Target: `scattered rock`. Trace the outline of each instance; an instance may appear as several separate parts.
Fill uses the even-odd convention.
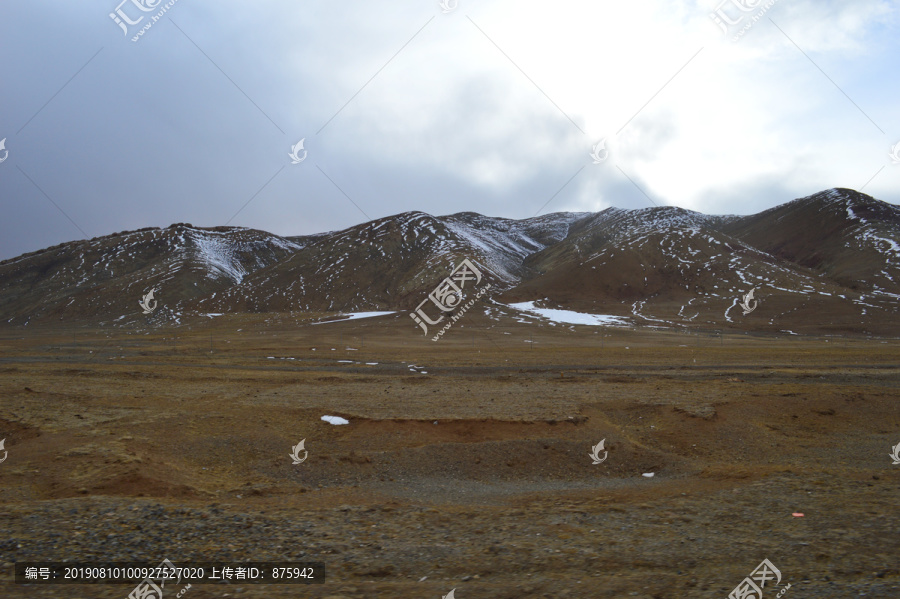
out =
[[[705,420],[713,420],[717,415],[715,407],[710,404],[681,404],[674,406],[674,411],[686,414],[691,417],[704,419]]]

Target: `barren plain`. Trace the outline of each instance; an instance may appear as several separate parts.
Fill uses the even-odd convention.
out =
[[[889,339],[693,333],[578,326],[500,325],[471,313],[437,343],[424,338],[405,314],[318,325],[286,313],[210,317],[179,328],[0,330],[0,434],[9,457],[0,466],[0,597],[126,598],[134,585],[29,585],[13,583],[12,564],[24,561],[307,561],[326,565],[320,585],[203,584],[186,589],[185,598],[425,598],[488,599],[537,597],[670,599],[726,597],[765,558],[782,573],[781,587],[765,587],[767,599],[789,584],[784,598],[900,597],[900,469],[888,455],[900,439],[900,340]],[[596,465],[588,454],[603,439],[608,458]],[[297,465],[288,454],[302,439],[309,454]],[[322,415],[342,416],[349,424],[334,427]]]

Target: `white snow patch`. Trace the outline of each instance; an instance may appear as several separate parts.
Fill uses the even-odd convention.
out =
[[[511,304],[508,306],[518,310],[532,313],[552,321],[551,323],[576,324],[596,326],[600,325],[611,326],[628,326],[630,322],[625,318],[617,316],[582,313],[568,310],[538,308],[534,306],[534,301]]]
[[[197,258],[205,264],[210,271],[206,274],[210,278],[216,278],[215,273],[224,276],[232,280],[235,284],[239,284],[247,273],[236,257],[234,249],[229,241],[210,236],[197,234],[191,237],[196,244]]]
[[[334,416],[325,415],[321,417],[321,420],[325,421],[333,425],[344,425],[349,424],[349,421],[343,418]]]
[[[342,322],[357,319],[374,317],[396,313],[396,311],[374,311],[372,312],[367,312],[351,313],[347,315],[343,315],[337,319],[312,323],[314,325],[331,323],[336,322]]]

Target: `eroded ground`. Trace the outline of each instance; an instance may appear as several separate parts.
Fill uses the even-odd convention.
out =
[[[284,317],[225,317],[177,330],[5,330],[0,339],[0,433],[10,454],[0,468],[0,597],[126,597],[134,585],[23,586],[11,583],[11,563],[18,561],[304,561],[324,562],[328,571],[324,584],[303,586],[193,585],[184,597],[441,597],[454,588],[456,599],[544,597],[723,598],[766,557],[781,570],[787,598],[900,597],[899,469],[887,455],[900,440],[898,341],[699,335],[512,324],[502,328],[471,318],[436,343],[424,340],[401,318],[312,326]],[[609,457],[597,466],[587,454],[603,438]],[[303,438],[309,458],[295,466],[288,453]],[[351,424],[335,427],[319,419],[326,414],[346,417]]]

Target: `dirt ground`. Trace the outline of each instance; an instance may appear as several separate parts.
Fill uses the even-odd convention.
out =
[[[763,597],[805,598],[900,597],[900,469],[888,455],[900,439],[900,340],[785,337],[500,323],[467,316],[436,343],[426,339],[406,315],[315,325],[291,314],[224,316],[173,329],[0,329],[0,435],[9,457],[0,465],[0,597],[126,598],[135,585],[29,585],[13,583],[13,563],[25,561],[258,562],[316,562],[325,565],[320,585],[193,584],[183,597],[435,598],[478,599],[537,597],[667,599],[725,597],[765,558],[781,570],[781,587],[765,586]],[[309,458],[296,465],[288,454],[303,439]],[[595,465],[588,453],[603,439],[608,458]],[[337,427],[321,420],[322,415],[342,416],[350,423]]]

